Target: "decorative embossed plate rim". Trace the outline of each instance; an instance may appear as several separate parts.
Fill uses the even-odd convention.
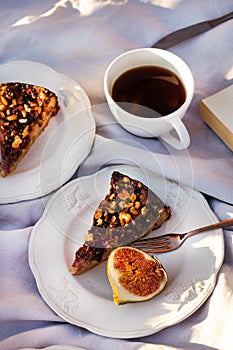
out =
[[[224,247],[223,234],[221,229],[197,235],[188,239],[179,250],[168,253],[157,255],[166,269],[168,276],[168,283],[164,290],[154,298],[145,302],[116,306],[112,300],[112,292],[106,274],[106,262],[81,276],[72,276],[68,271],[78,247],[83,241],[85,235],[92,222],[92,215],[99,202],[106,194],[109,188],[109,181],[113,170],[118,170],[142,181],[150,187],[167,204],[171,206],[172,218],[153,234],[159,234],[172,231],[181,232],[217,221],[216,217],[209,207],[207,202],[200,193],[171,181],[162,178],[149,171],[129,166],[121,166],[108,167],[90,176],[77,179],[69,183],[61,189],[51,198],[41,219],[34,228],[31,235],[29,247],[29,263],[36,280],[40,294],[50,307],[62,318],[68,322],[85,328],[99,335],[117,338],[132,338],[149,335],[183,320],[195,312],[206,300],[214,289],[218,272],[222,264],[224,255]]]
[[[45,65],[37,62],[20,60],[0,65],[0,82],[19,81],[39,85],[49,88],[57,94],[60,106],[60,110],[57,115],[51,119],[49,124],[33,145],[27,154],[18,166],[15,172],[7,178],[0,178],[0,203],[8,203],[37,198],[47,194],[63,185],[74,173],[78,167],[88,154],[94,141],[95,129],[95,122],[91,110],[89,99],[85,92],[77,82]]]

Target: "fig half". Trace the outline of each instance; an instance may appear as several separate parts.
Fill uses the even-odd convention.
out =
[[[138,249],[131,247],[118,247],[111,252],[107,262],[107,274],[113,293],[113,300],[116,305],[132,302],[139,302],[148,300],[152,298],[163,290],[167,282],[167,275],[164,268],[158,259]]]

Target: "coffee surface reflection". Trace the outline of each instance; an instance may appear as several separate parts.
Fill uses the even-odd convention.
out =
[[[180,108],[185,101],[186,97],[185,89],[181,81],[176,74],[165,68],[154,66],[142,66],[140,67],[132,68],[121,74],[116,80],[113,85],[112,92],[112,98],[119,104],[121,108],[134,115],[146,118],[154,118],[168,115]]]

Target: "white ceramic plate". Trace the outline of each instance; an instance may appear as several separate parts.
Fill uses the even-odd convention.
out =
[[[169,326],[176,324],[189,316],[203,304],[213,290],[216,282],[217,273],[223,263],[224,249],[222,230],[217,230],[191,237],[178,250],[168,253],[157,255],[166,269],[168,276],[168,283],[165,289],[158,295],[149,301],[117,306],[112,301],[112,291],[106,275],[106,262],[81,276],[72,276],[68,271],[73,261],[75,252],[84,239],[84,237],[91,225],[93,213],[101,199],[107,194],[112,170],[118,170],[134,178],[141,180],[163,199],[171,207],[172,217],[155,234],[160,234],[164,232],[181,232],[218,221],[201,194],[186,187],[181,187],[177,183],[166,180],[148,171],[128,166],[115,166],[106,168],[91,176],[74,180],[58,191],[50,200],[41,219],[36,225],[32,232],[29,247],[29,263],[36,280],[41,295],[50,307],[62,318],[68,322],[85,328],[95,333],[105,336],[119,338],[131,338],[149,335]]]
[[[36,198],[44,195],[56,189],[65,183],[74,173],[80,164],[87,156],[91,148],[94,139],[95,131],[95,122],[92,114],[89,100],[86,94],[79,84],[66,76],[58,73],[49,67],[40,63],[28,61],[15,61],[0,65],[0,82],[19,81],[38,85],[46,87],[57,94],[60,107],[60,110],[57,115],[51,119],[49,124],[33,145],[27,154],[18,166],[15,172],[7,178],[0,178],[0,203],[7,203]]]

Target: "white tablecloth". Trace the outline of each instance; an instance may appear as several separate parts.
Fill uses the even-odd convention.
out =
[[[220,220],[233,215],[233,163],[232,152],[201,119],[199,111],[200,100],[232,84],[233,80],[233,43],[232,39],[233,21],[231,20],[201,35],[169,49],[184,59],[192,70],[195,80],[195,96],[184,119],[191,137],[191,145],[187,151],[176,151],[168,149],[157,139],[144,139],[133,136],[116,124],[107,106],[103,91],[103,78],[105,69],[112,59],[126,50],[142,47],[150,47],[153,43],[172,31],[198,22],[217,17],[233,10],[232,0],[134,0],[111,0],[107,1],[83,0],[61,0],[56,2],[49,0],[43,0],[36,2],[23,0],[0,2],[0,64],[21,59],[41,62],[74,79],[84,88],[90,99],[97,127],[94,143],[89,155],[72,178],[93,173],[104,165],[117,163],[132,164],[149,169],[168,178],[190,186],[204,194],[210,206]],[[228,350],[232,349],[231,335],[233,307],[233,250],[232,245],[233,235],[230,229],[224,231],[225,245],[225,256],[223,265],[219,273],[215,290],[202,307],[184,321],[150,336],[138,339],[126,340],[119,340],[98,336],[86,330],[66,323],[53,312],[42,299],[37,289],[35,280],[29,268],[27,255],[29,239],[32,227],[41,217],[45,204],[52,194],[48,194],[45,198],[0,205],[0,349],[17,349],[25,347],[42,348],[50,345],[63,344],[78,346],[88,350],[127,349],[149,350],[196,349],[200,350],[215,349]]]

